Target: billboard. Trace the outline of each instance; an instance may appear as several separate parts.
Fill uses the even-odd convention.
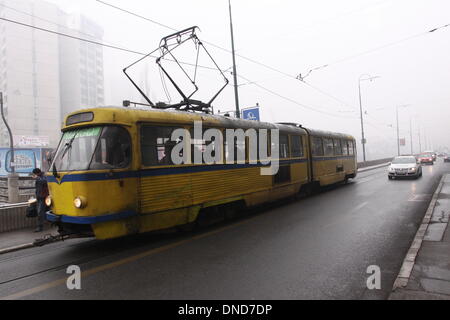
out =
[[[15,146],[20,147],[30,148],[31,147],[48,147],[50,143],[49,137],[47,136],[34,136],[18,135],[14,135],[14,142]]]
[[[255,106],[257,107],[247,108],[242,110],[242,115],[244,120],[249,120],[260,121],[260,119],[259,106]]]
[[[29,176],[34,168],[39,168],[45,172],[49,170],[49,164],[47,158],[53,149],[43,148],[14,148],[14,159],[15,171],[21,176]],[[0,148],[0,176],[6,176],[11,173],[12,173],[12,169],[10,165],[11,161],[11,152],[10,148]]]

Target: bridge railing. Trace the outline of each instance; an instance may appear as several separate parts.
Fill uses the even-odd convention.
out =
[[[35,180],[31,177],[19,177],[19,202],[24,202],[35,195]],[[8,203],[8,177],[0,177],[0,203]]]
[[[368,167],[373,166],[374,166],[385,163],[391,162],[394,157],[389,157],[391,158],[387,158],[374,160],[363,162],[359,162],[358,161],[357,166],[359,169]]]
[[[16,204],[6,204],[0,206],[0,232],[5,232],[23,229],[28,228],[35,227],[37,223],[36,218],[26,218],[26,209],[29,203],[18,203]]]

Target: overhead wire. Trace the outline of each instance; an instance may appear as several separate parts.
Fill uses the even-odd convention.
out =
[[[446,24],[432,29],[428,31],[405,38],[379,47],[372,49],[347,57],[313,68],[308,72],[308,76],[313,71],[319,70],[332,65],[339,63],[364,55],[401,43],[436,31],[450,26],[450,24]],[[239,54],[235,55],[241,58],[248,61],[268,69],[281,74],[292,79],[298,80],[312,89],[336,101],[352,108],[352,109],[358,109],[331,94],[330,94],[319,88],[312,85],[304,80],[305,77],[301,77],[292,75],[263,63]],[[102,4],[150,22],[171,30],[176,30],[176,29],[156,21],[130,11],[111,4],[102,0],[95,0]],[[210,42],[204,41],[207,44],[227,52],[230,53],[231,51],[227,49]],[[384,2],[386,1],[381,1],[377,4]]]
[[[291,98],[285,96],[261,85],[253,82],[252,84],[257,87],[278,97],[297,105],[309,110],[323,114],[324,114],[335,117],[350,119],[357,119],[359,118],[335,114],[316,108],[307,105],[299,102]],[[238,77],[246,81],[251,82],[251,80],[241,75],[238,75]]]
[[[449,27],[450,23],[432,29],[427,31],[416,34],[402,39],[385,44],[381,46],[377,47],[349,56],[318,66],[312,68],[308,71],[307,75],[300,78],[304,79],[308,76],[314,71],[326,68],[330,66],[344,62],[358,57],[362,56],[396,45],[416,38],[427,35],[436,31],[442,29]]]
[[[64,37],[70,38],[75,40],[89,43],[121,51],[135,54],[140,55],[145,57],[147,56],[156,58],[158,57],[144,53],[122,47],[107,44],[97,41],[83,38],[76,36],[70,35],[65,33],[44,28],[32,25],[14,20],[2,17],[0,17],[0,21],[1,20],[15,24],[53,34]],[[240,77],[254,85],[277,96],[309,110],[325,114],[336,117],[349,118],[341,115],[337,115],[314,108],[306,105],[287,97],[280,94],[272,90],[262,86],[247,78],[240,76]],[[194,66],[193,64],[182,62],[180,60],[180,63],[192,66]],[[213,68],[206,67],[198,65],[202,68],[213,70]],[[172,60],[166,59],[170,62]]]
[[[70,35],[62,32],[56,31],[41,27],[36,26],[15,20],[10,19],[2,17],[0,17],[0,21],[1,20],[26,27],[31,28],[45,32],[68,38],[101,46],[112,49],[119,50],[119,51],[131,53],[145,57],[159,58],[158,57],[150,54],[137,51],[114,45],[107,44],[97,41],[83,38],[76,36]],[[217,69],[211,67],[201,66],[199,65],[200,68],[207,69],[217,71]],[[190,66],[195,67],[195,65],[191,63],[183,62],[179,63]],[[170,59],[166,59],[167,61],[176,62]]]
[[[105,1],[100,0],[96,0],[97,2],[115,9],[147,21],[158,25],[173,31],[178,30],[174,28],[166,25],[133,12],[119,7],[111,4]],[[287,73],[283,71],[251,58],[244,56],[240,54],[236,53],[235,55],[240,58],[247,61],[265,68],[277,73],[281,74],[291,79],[298,80],[297,76]],[[299,82],[308,86],[312,89],[317,91],[322,94],[323,94],[340,103],[344,103],[347,106],[351,106],[334,96],[304,81]],[[222,47],[213,43],[206,41],[202,41],[211,46],[231,54],[230,50]]]

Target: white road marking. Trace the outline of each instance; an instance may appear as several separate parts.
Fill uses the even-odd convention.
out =
[[[354,217],[353,218],[352,214],[358,211],[364,207],[368,204],[368,202],[364,202],[362,203],[350,211],[348,215],[346,217],[338,219],[337,221],[331,223],[324,226],[324,228],[327,228],[336,224],[341,223],[349,219],[353,219]]]
[[[363,202],[352,210],[351,209],[350,214],[354,213],[358,211],[364,207],[369,203],[367,202]]]
[[[417,195],[413,195],[413,197],[409,199],[408,198],[408,202],[425,202],[430,201],[430,200],[432,196],[431,194],[415,194]]]

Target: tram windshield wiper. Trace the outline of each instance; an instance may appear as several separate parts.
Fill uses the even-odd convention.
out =
[[[54,161],[52,168],[52,173],[55,178],[60,178],[60,177],[57,171],[55,162]]]
[[[65,155],[67,154],[69,149],[71,149],[73,143],[78,134],[79,131],[77,131],[71,139],[64,145],[64,149],[62,154],[60,160],[64,159]],[[55,157],[55,161],[53,162],[52,171],[53,171],[52,173],[55,178],[59,178],[59,175],[56,166],[56,161],[58,157],[58,154],[56,154]]]
[[[74,136],[70,139],[70,141],[65,144],[63,154],[61,156],[61,161],[64,158],[67,153],[69,149],[71,149],[73,143],[78,134],[78,131],[77,131]]]

